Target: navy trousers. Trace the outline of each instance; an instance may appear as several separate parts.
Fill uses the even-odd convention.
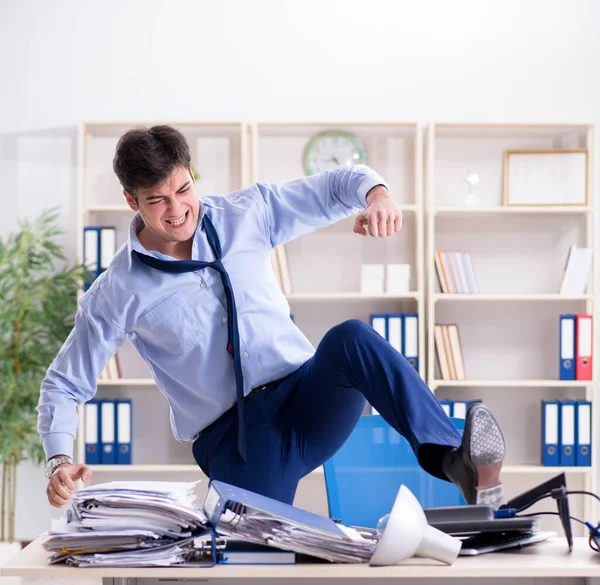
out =
[[[431,391],[408,361],[368,325],[361,321],[352,319],[335,326],[326,333],[312,358],[290,375],[273,383],[246,403],[245,414],[247,433],[247,462],[242,460],[237,450],[237,413],[235,406],[203,431],[193,444],[193,453],[195,460],[210,480],[220,480],[292,504],[300,479],[325,462],[343,445],[357,423],[367,400],[388,423],[408,440],[422,467],[436,477],[446,479],[441,468],[441,460],[444,453],[460,444],[460,436]]]

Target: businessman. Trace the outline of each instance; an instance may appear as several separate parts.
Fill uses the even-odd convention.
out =
[[[290,318],[289,307],[271,268],[272,248],[355,214],[354,232],[364,237],[389,237],[401,229],[402,213],[381,176],[365,165],[338,169],[280,184],[255,184],[225,196],[212,196],[199,201],[191,172],[189,146],[181,133],[169,126],[131,129],[118,141],[113,166],[129,206],[135,211],[126,244],[118,250],[109,267],[80,299],[73,328],[42,382],[38,410],[38,430],[47,456],[48,501],[58,508],[66,503],[77,479],[89,480],[92,472],[85,464],[73,465],[72,455],[78,420],[75,407],[93,398],[101,369],[127,338],[145,361],[170,407],[172,433],[178,441],[189,442],[196,462],[211,480],[218,479],[292,504],[299,480],[333,455],[345,441],[361,416],[366,400],[409,442],[424,470],[457,485],[468,503],[502,503],[500,473],[505,451],[503,435],[491,412],[480,402],[469,408],[462,440],[435,397],[406,359],[368,325],[354,318],[331,327],[315,349]]]

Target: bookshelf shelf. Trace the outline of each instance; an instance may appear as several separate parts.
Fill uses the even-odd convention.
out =
[[[591,213],[594,209],[590,206],[541,206],[525,206],[507,207],[501,206],[479,207],[443,206],[433,209],[433,215],[446,215],[450,216],[455,215],[460,216],[464,215],[469,216],[495,214],[507,214],[511,215],[528,214],[584,214]]]
[[[96,473],[126,474],[129,473],[171,473],[175,472],[184,473],[196,473],[204,477],[202,470],[195,464],[158,463],[154,464],[108,465],[89,465],[90,469]],[[323,467],[319,467],[312,471],[310,475],[324,475]]]
[[[121,465],[91,465],[90,469],[95,473],[127,474],[136,473],[191,473],[204,476],[202,471],[196,464],[185,464],[163,463],[161,464],[143,464]],[[563,472],[577,474],[585,474],[590,472],[591,467],[553,467],[537,465],[519,464],[509,464],[503,466],[502,473],[509,474],[544,474],[553,475]],[[310,473],[310,475],[319,476],[324,474],[323,467],[318,467]]]
[[[123,378],[112,379],[98,380],[98,386],[154,386],[156,385],[155,381],[151,378],[133,378],[121,377]]]
[[[386,300],[418,299],[419,293],[415,291],[406,293],[380,293],[376,294],[358,293],[351,292],[347,293],[302,293],[290,294],[285,297],[291,302],[298,301],[329,301],[333,302],[338,301],[361,301]]]
[[[563,472],[566,473],[586,475],[590,474],[593,468],[589,467],[580,467],[574,466],[560,467],[523,464],[525,465],[504,465],[502,469],[502,473],[519,475],[518,474],[528,475],[531,474],[546,475],[556,475]]]
[[[170,473],[174,472],[185,473],[196,473],[199,475],[204,475],[201,469],[195,464],[158,463],[154,464],[142,464],[120,465],[89,465],[90,469],[96,473],[155,473],[153,472],[161,473],[166,472]]]
[[[479,293],[471,294],[449,293],[436,293],[433,298],[433,302],[444,301],[564,301],[590,301],[594,298],[591,294],[577,295],[564,295],[555,293],[535,294],[537,293],[527,294],[497,294]]]
[[[444,387],[453,388],[481,388],[483,387],[492,388],[586,388],[592,385],[593,381],[578,381],[533,379],[513,380],[449,380],[435,379],[429,384],[432,389]]]
[[[133,216],[133,210],[129,206],[125,205],[116,204],[114,205],[97,205],[89,206],[85,207],[84,211],[88,213],[118,212],[130,212]]]

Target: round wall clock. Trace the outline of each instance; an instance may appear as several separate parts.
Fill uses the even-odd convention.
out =
[[[367,164],[367,153],[363,142],[359,136],[351,132],[333,129],[321,132],[313,136],[306,145],[303,155],[303,164],[305,172],[310,175],[322,172],[340,166],[352,166],[356,164]]]

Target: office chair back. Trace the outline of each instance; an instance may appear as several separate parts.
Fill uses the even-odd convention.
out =
[[[384,421],[380,415],[364,415],[361,419],[346,442],[331,459],[324,463],[325,482],[330,516],[346,525],[375,528],[379,519],[390,511],[401,483],[406,485],[416,497],[423,508],[464,505],[465,501],[457,488],[449,482],[433,477],[421,468],[407,440]],[[461,434],[464,427],[464,419],[451,419]]]

